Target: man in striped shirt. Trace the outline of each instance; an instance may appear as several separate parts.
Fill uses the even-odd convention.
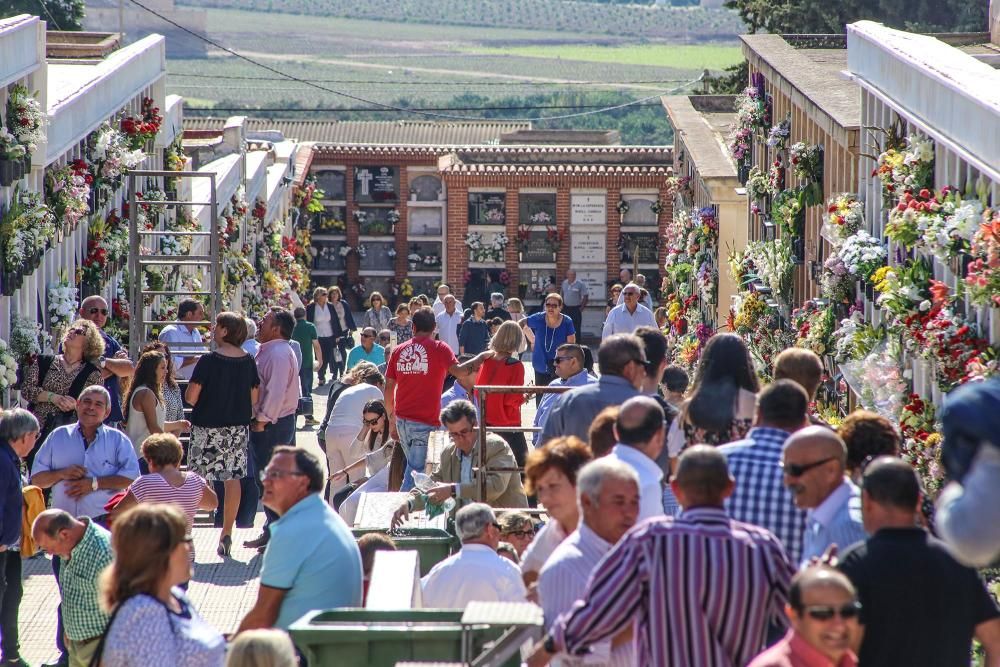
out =
[[[672,488],[682,508],[681,515],[648,520],[633,528],[601,562],[590,579],[583,601],[557,619],[529,664],[533,667],[546,664],[556,652],[584,655],[592,645],[614,636],[634,622],[634,648],[637,664],[661,667],[742,667],[763,648],[769,621],[782,628],[787,626],[784,609],[793,570],[778,539],[767,530],[729,519],[722,506],[734,487],[723,455],[714,448],[700,445],[688,449],[681,455]]]
[[[773,532],[781,541],[791,562],[797,563],[800,557],[806,512],[796,507],[792,494],[783,483],[783,473],[781,465],[783,445],[792,433],[809,425],[808,414],[808,397],[804,389],[792,380],[776,380],[758,394],[755,426],[744,439],[719,447],[737,484],[733,493],[726,501],[725,507],[728,514],[736,520],[761,526]]]
[[[566,538],[552,553],[540,572],[538,590],[546,624],[550,626],[559,615],[570,610],[576,601],[583,596],[592,571],[598,563],[636,522],[639,511],[639,479],[637,473],[626,464],[606,456],[586,464],[579,472],[576,485],[578,503],[582,519],[577,529]],[[612,667],[634,665],[629,631],[625,631],[624,636],[595,645],[591,655],[583,665],[598,664]]]

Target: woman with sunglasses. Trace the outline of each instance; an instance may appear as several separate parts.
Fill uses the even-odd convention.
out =
[[[529,342],[533,345],[532,360],[536,386],[548,386],[555,378],[555,359],[557,348],[565,343],[576,343],[576,332],[571,318],[562,313],[563,304],[562,297],[557,293],[550,293],[545,296],[543,303],[544,312],[536,313],[525,318],[520,323]],[[542,394],[536,394],[536,405],[541,402]]]
[[[42,426],[38,442],[38,447],[50,432],[56,428],[76,421],[76,400],[86,386],[103,384],[101,370],[105,345],[99,330],[90,320],[80,319],[70,324],[61,341],[62,354],[53,355],[41,355],[32,359],[27,366],[21,388],[21,395],[29,404],[29,408]],[[34,456],[34,450],[27,459],[30,466]]]
[[[361,328],[371,327],[378,331],[388,328],[390,322],[393,318],[392,311],[385,305],[385,301],[380,292],[373,291],[369,297],[370,308],[366,311],[362,317]]]
[[[362,412],[363,426],[351,446],[349,451],[352,461],[340,471],[331,470],[330,475],[334,482],[345,481],[356,488],[341,504],[337,511],[349,526],[353,526],[359,501],[362,493],[381,492],[389,492],[389,464],[392,458],[395,444],[389,437],[384,401],[380,399],[367,401]]]
[[[397,307],[395,312],[396,316],[391,320],[386,328],[395,336],[397,346],[409,340],[413,337],[413,325],[410,317],[411,311],[411,307],[404,303],[400,303]]]
[[[606,307],[605,319],[607,317],[611,310],[617,306],[623,288],[623,284],[615,283],[610,288],[608,301]]]
[[[103,638],[96,651],[95,663],[107,667],[147,667],[151,665],[175,665],[179,667],[223,667],[226,649],[225,639],[217,630],[204,621],[178,586],[190,580],[192,575],[191,548],[192,540],[183,513],[171,504],[142,504],[127,511],[115,521],[112,537],[115,560],[102,577],[101,585],[104,604],[112,614]]]
[[[353,334],[357,329],[350,306],[344,301],[341,289],[336,286],[330,286],[327,293],[329,306],[332,314],[331,323],[334,341],[333,353],[331,357],[330,369],[332,377],[335,380],[343,374],[347,357],[347,351],[354,343]]]

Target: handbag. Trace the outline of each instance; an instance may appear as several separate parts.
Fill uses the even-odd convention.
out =
[[[342,338],[345,350],[349,350],[355,347],[356,342],[351,332],[349,332]]]

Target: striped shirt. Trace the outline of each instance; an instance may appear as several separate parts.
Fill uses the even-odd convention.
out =
[[[631,529],[600,564],[589,581],[584,598],[569,613],[561,615],[549,630],[557,650],[580,656],[591,645],[615,635],[635,620],[634,648],[637,664],[664,667],[742,667],[763,649],[769,621],[782,628],[787,626],[784,607],[793,570],[778,539],[767,530],[730,519],[721,508],[701,507],[684,510],[679,516],[650,519]]]
[[[725,510],[735,520],[760,526],[774,533],[781,541],[791,562],[796,564],[800,558],[806,513],[795,506],[792,494],[783,483],[783,471],[780,465],[783,445],[791,433],[775,428],[757,427],[750,430],[746,439],[722,446],[718,449],[726,457],[730,473],[736,482],[733,493],[725,502]]]
[[[836,545],[841,553],[851,545],[866,540],[868,536],[864,529],[861,512],[861,495],[859,487],[845,477],[840,486],[836,489],[818,506],[808,511],[803,538],[803,550],[801,556],[801,566],[805,565],[814,557],[821,556],[829,546]]]
[[[553,552],[540,573],[538,584],[540,602],[543,608],[546,627],[550,626],[559,615],[570,610],[576,601],[584,596],[587,582],[594,568],[611,549],[613,545],[607,542],[581,521],[577,530],[570,534]],[[626,667],[634,664],[631,642],[612,649],[610,639],[593,646],[591,656],[584,661],[585,665],[595,664]],[[573,664],[568,661],[557,658],[552,661],[554,665]]]
[[[137,502],[155,504],[172,503],[180,508],[185,515],[189,532],[193,527],[193,520],[204,493],[207,483],[203,478],[193,472],[186,472],[184,482],[180,487],[176,487],[171,484],[159,473],[151,473],[140,477],[131,484],[130,489]]]

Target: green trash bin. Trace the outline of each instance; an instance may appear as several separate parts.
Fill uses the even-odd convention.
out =
[[[387,530],[375,528],[353,528],[352,532],[356,540],[366,533],[381,532],[391,536],[399,550],[414,550],[419,553],[420,567],[420,575],[425,576],[433,566],[450,556],[461,545],[456,537],[445,530],[437,528],[403,528],[391,533]]]
[[[339,609],[311,612],[297,621],[288,629],[295,644],[303,653],[310,666],[369,667],[392,667],[401,661],[427,661],[460,662],[462,658],[463,627],[461,621],[463,610],[428,610],[374,611],[363,609]],[[487,642],[497,639],[504,629],[499,627],[481,626],[472,633],[472,647],[477,655]],[[510,664],[519,665],[519,659]]]

